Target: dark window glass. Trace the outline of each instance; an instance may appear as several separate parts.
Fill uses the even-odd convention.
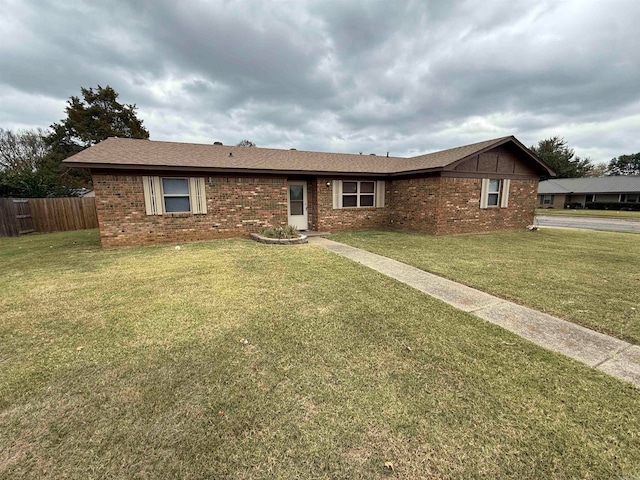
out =
[[[357,205],[357,196],[355,195],[344,195],[343,198],[343,207],[356,207]]]
[[[176,212],[190,212],[190,206],[189,197],[179,196],[172,197],[170,196],[164,198],[165,204],[165,210],[167,213]]]
[[[290,200],[293,201],[303,201],[303,186],[301,185],[290,185],[289,188],[290,196]]]
[[[360,185],[360,193],[374,193],[374,182],[361,182]]]
[[[498,204],[498,199],[499,195],[496,193],[489,193],[488,196],[488,206],[497,206]]]
[[[343,192],[344,194],[351,193],[357,193],[357,182],[343,182]]]
[[[165,178],[162,179],[163,185],[163,191],[165,195],[189,195],[188,179],[177,179]]]
[[[372,195],[361,195],[360,198],[360,206],[364,207],[373,206],[374,206],[374,196]]]
[[[303,201],[291,201],[290,204],[290,214],[293,215],[303,215]]]

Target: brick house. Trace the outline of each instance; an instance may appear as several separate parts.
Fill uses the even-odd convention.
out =
[[[640,176],[616,176],[551,179],[540,182],[538,189],[538,208],[588,208],[596,204],[595,208],[606,208],[608,203],[613,208],[635,210],[640,209]]]
[[[92,173],[102,245],[112,247],[245,236],[265,226],[291,224],[299,229],[330,232],[361,229],[400,229],[437,235],[519,229],[533,222],[539,177],[554,173],[513,136],[509,136],[410,158],[328,153],[227,146],[177,143],[117,138],[110,138],[65,160],[69,167],[89,168]]]

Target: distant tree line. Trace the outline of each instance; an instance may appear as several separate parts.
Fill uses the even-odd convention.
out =
[[[610,175],[640,175],[640,153],[628,155],[622,155],[611,160],[608,165],[602,164],[594,164],[590,158],[582,158],[576,155],[574,149],[569,147],[567,141],[560,137],[555,136],[550,138],[539,141],[537,145],[533,145],[529,148],[543,161],[554,170],[558,178],[591,177]]]

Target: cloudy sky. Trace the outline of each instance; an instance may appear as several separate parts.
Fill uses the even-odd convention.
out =
[[[0,0],[0,127],[7,129],[46,127],[64,117],[65,101],[83,87],[111,85],[124,103],[135,103],[153,140],[235,144],[245,137],[264,147],[403,155],[414,155],[511,134],[527,145],[559,134],[581,155],[602,163],[617,155],[640,152],[640,0],[511,1],[250,1],[142,0],[76,1]]]

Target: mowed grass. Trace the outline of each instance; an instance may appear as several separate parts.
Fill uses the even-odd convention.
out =
[[[556,215],[563,216],[607,218],[613,218],[629,220],[635,220],[640,221],[640,211],[628,211],[606,210],[567,209],[536,209],[536,215]]]
[[[506,232],[438,237],[397,232],[361,232],[336,234],[330,238],[386,256],[496,295],[575,322],[636,344],[640,343],[640,238],[637,234],[553,229],[543,229],[539,231]]]
[[[354,263],[313,246],[276,247],[238,240],[133,249],[102,251],[96,231],[84,231],[0,240],[0,478],[214,478],[218,479],[299,478],[628,478],[640,475],[640,394],[635,387],[531,344],[518,337]]]

